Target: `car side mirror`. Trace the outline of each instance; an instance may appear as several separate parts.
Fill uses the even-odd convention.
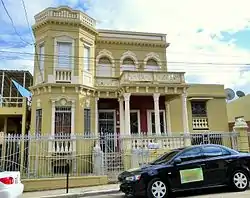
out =
[[[180,158],[176,158],[176,160],[175,158],[173,162],[174,164],[175,165],[180,164],[182,161]]]

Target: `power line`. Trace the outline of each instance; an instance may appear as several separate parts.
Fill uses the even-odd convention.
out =
[[[35,54],[38,58],[37,50],[36,49],[36,44],[34,43],[36,43],[33,37],[33,36],[30,24],[28,19],[28,15],[25,4],[24,0],[20,0],[22,1],[22,5],[25,13],[25,16],[28,27],[30,31],[33,42],[35,45]],[[42,73],[42,70],[40,66],[40,62],[38,60],[37,63],[40,73],[42,80],[43,81],[44,81]]]
[[[35,41],[33,37],[33,35],[30,27],[31,27],[29,22],[28,17],[27,11],[24,0],[21,0],[22,4],[25,14],[26,21],[31,34],[31,37],[33,41],[34,44],[35,42]]]
[[[217,62],[200,62],[182,61],[158,61],[158,63],[163,64],[180,64],[203,65],[216,65],[237,66],[246,66],[250,65],[250,62],[244,63],[235,63]],[[63,55],[48,54],[44,54],[24,52],[19,52],[1,51],[0,49],[0,53],[7,53],[25,55],[38,55],[36,56],[42,55],[46,58],[54,58],[56,57],[61,58],[59,57],[66,58],[71,58],[88,60],[92,61],[96,61],[97,59],[96,57],[92,57],[92,58],[81,56],[65,55],[61,56]],[[33,58],[31,59],[23,57],[21,58],[24,60],[33,60]],[[144,60],[137,60],[139,64],[140,63],[144,63]],[[120,62],[121,59],[111,59],[118,62]],[[47,62],[54,62],[54,60],[49,61],[49,60],[44,61]],[[8,57],[10,56],[3,55],[2,58]],[[1,59],[1,54],[0,57]],[[104,56],[105,58],[105,55]]]
[[[1,0],[2,5],[5,11],[11,22],[13,28],[15,32],[18,36],[20,39],[21,40],[27,44],[29,45],[33,45],[24,40],[20,34],[18,32],[15,26],[14,22],[7,9],[3,0]]]

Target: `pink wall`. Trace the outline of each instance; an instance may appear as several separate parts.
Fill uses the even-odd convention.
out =
[[[130,103],[130,108],[133,109],[140,110],[141,127],[141,131],[144,132],[148,132],[147,123],[147,110],[153,110],[154,108],[154,103],[153,96],[131,96]],[[164,95],[163,97],[162,95],[159,100],[159,105],[160,109],[165,109],[165,103],[164,105],[165,99]]]
[[[130,109],[136,110],[140,110],[140,118],[141,130],[142,132],[146,132],[148,131],[147,126],[147,110],[152,110],[154,109],[154,105],[153,96],[131,96],[130,99]],[[116,111],[116,118],[117,122],[116,124],[118,127],[119,123],[119,114],[118,116],[119,108],[119,103],[117,99],[99,99],[98,104],[98,109],[115,109]],[[159,108],[161,109],[165,109],[165,103],[164,105],[165,99],[164,95],[163,97],[162,95],[159,100]],[[117,132],[119,133],[119,128],[116,128]]]

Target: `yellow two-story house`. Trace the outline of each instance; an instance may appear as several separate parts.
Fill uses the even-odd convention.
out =
[[[76,134],[97,136],[110,134],[124,136],[140,134],[157,135],[174,135],[180,133],[202,133],[206,131],[224,132],[228,130],[224,85],[213,85],[191,84],[186,83],[184,72],[169,72],[167,65],[167,54],[166,50],[169,46],[165,34],[97,29],[95,20],[84,13],[70,8],[61,6],[57,8],[47,8],[36,15],[33,30],[36,42],[36,52],[34,68],[34,83],[31,88],[32,94],[31,133],[45,135],[67,134],[71,136]]]

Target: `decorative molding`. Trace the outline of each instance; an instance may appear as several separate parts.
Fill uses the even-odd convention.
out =
[[[129,41],[125,40],[113,40],[107,39],[109,40],[102,39],[98,39],[97,42],[97,44],[103,44],[120,45],[130,45],[134,46],[149,47],[156,47],[167,48],[169,45],[169,43],[153,43],[145,42],[137,40],[138,41],[133,40]]]
[[[61,87],[62,93],[65,93],[65,86],[63,86]]]
[[[76,100],[76,99],[71,97],[65,96],[57,96],[59,97],[54,97],[50,98],[50,99],[52,103],[59,102],[60,102],[61,105],[65,105],[67,102],[71,102],[73,104]]]
[[[115,60],[112,54],[109,50],[105,49],[101,50],[98,54],[96,58],[96,64],[98,64],[100,59],[100,58],[104,57],[108,57],[110,60],[112,64],[112,67],[114,67]]]
[[[138,68],[139,63],[137,57],[135,53],[129,50],[123,53],[121,58],[120,59],[120,64],[122,65],[123,62],[125,58],[131,58],[134,62],[135,66]]]
[[[242,128],[246,128],[244,129],[248,128],[248,126],[244,118],[237,118],[236,120],[233,128],[235,129]]]
[[[58,32],[54,34],[53,34],[52,38],[55,39],[56,38],[60,38],[57,40],[68,42],[72,42],[73,39],[79,39],[77,37],[73,37],[70,33],[66,32]]]
[[[85,101],[85,108],[90,108],[90,98],[86,98]]]
[[[36,104],[37,108],[41,108],[41,100],[39,99],[37,99],[37,106]]]
[[[160,57],[157,53],[153,52],[151,52],[147,54],[144,60],[144,67],[146,67],[147,63],[148,60],[153,59],[157,62],[158,66],[161,67],[161,61]]]

